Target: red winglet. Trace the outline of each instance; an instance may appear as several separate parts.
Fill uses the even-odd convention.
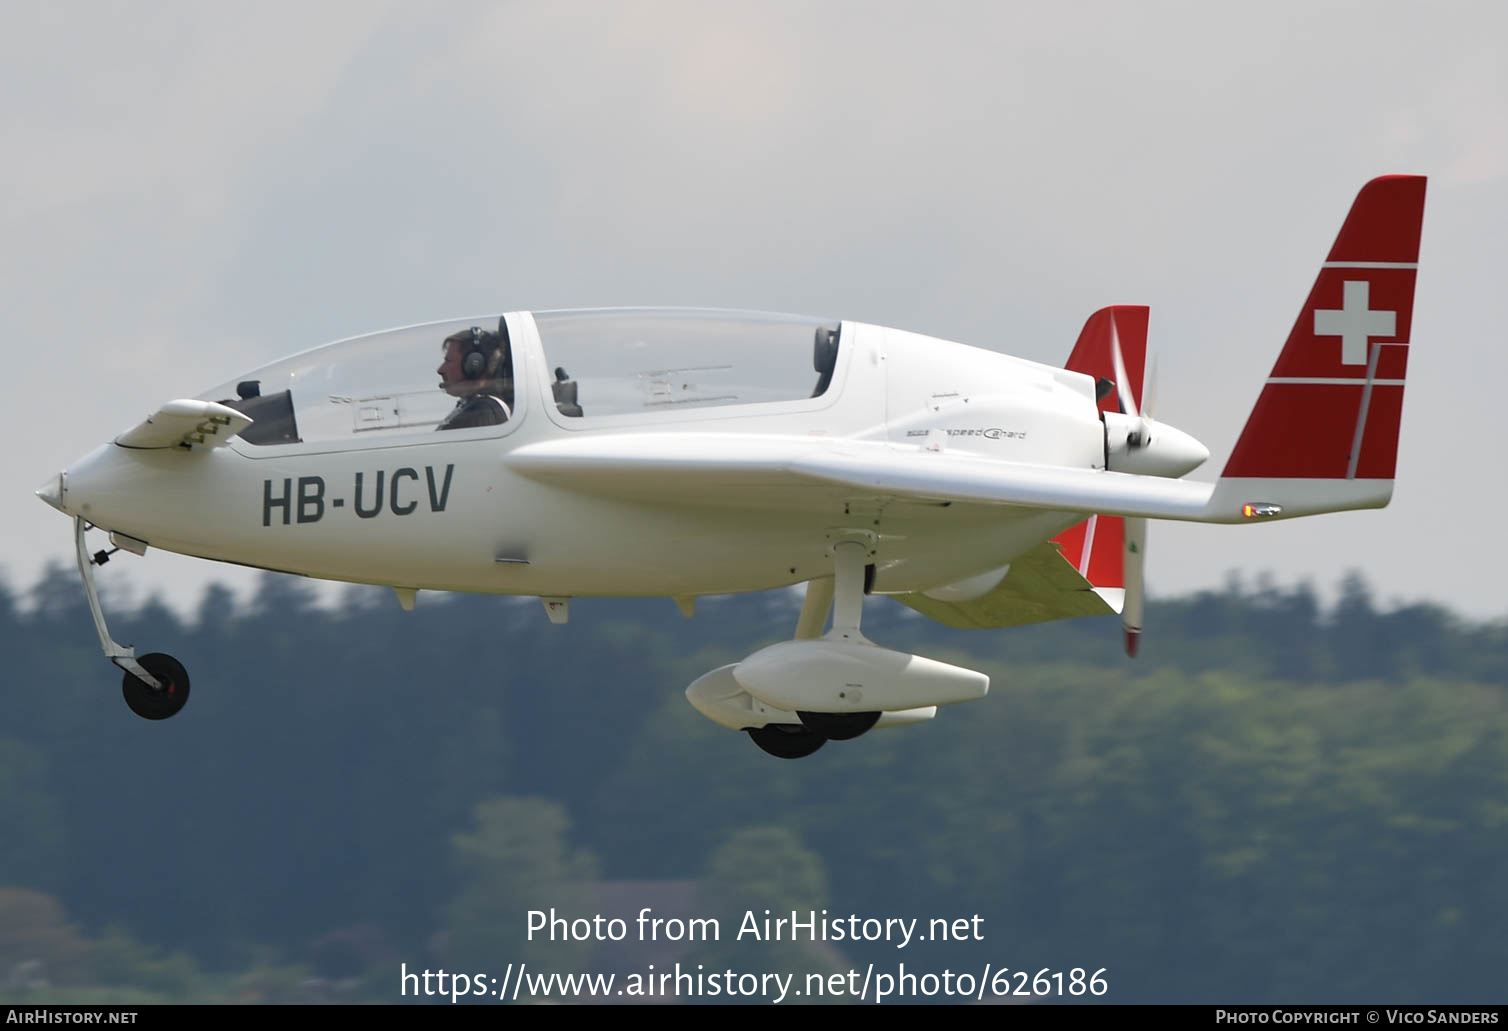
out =
[[[1358,194],[1223,472],[1224,477],[1390,480],[1394,477],[1426,182],[1423,176],[1393,175],[1371,180]]]

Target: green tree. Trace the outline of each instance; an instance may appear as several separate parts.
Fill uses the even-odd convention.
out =
[[[484,801],[475,808],[475,828],[452,836],[451,845],[460,887],[444,914],[449,937],[443,950],[448,961],[460,969],[499,970],[502,964],[523,961],[540,973],[549,970],[569,971],[584,960],[592,945],[568,940],[550,941],[548,931],[528,933],[529,912],[549,913],[551,909],[568,921],[594,915],[595,899],[591,884],[597,873],[597,860],[586,850],[573,848],[569,841],[570,821],[563,806],[545,799],[500,797]]]
[[[777,920],[822,920],[828,901],[828,885],[822,857],[805,846],[795,832],[783,826],[753,826],[733,832],[712,855],[701,885],[703,904],[720,921],[721,940],[697,951],[693,959],[714,970],[731,969],[736,973],[777,973],[794,977],[793,986],[801,986],[808,974],[826,975],[845,967],[842,955],[828,943],[813,940],[805,930],[794,941],[788,930],[777,938],[768,933]],[[758,932],[740,937],[740,930],[751,928]],[[821,1001],[803,994],[803,1001]]]
[[[90,980],[97,985],[127,988],[161,996],[163,1001],[188,1001],[202,996],[205,986],[194,961],[182,951],[166,954],[136,941],[121,928],[115,927],[107,930],[94,944],[90,952],[88,965]]]
[[[49,890],[57,890],[64,856],[63,810],[42,752],[18,741],[0,739],[0,828],[8,828],[0,837],[0,885],[22,885]]]
[[[73,983],[78,979],[89,951],[89,944],[73,925],[68,923],[61,903],[53,896],[23,888],[0,888],[0,978],[17,977],[26,981],[55,984]]]

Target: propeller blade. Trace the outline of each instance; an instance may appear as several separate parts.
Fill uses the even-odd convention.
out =
[[[1117,327],[1112,314],[1111,321],[1111,342],[1112,358],[1117,381],[1117,391],[1121,406],[1122,413],[1131,416],[1136,421],[1128,438],[1128,445],[1134,449],[1143,446],[1147,440],[1147,421],[1138,410],[1135,393],[1132,388],[1125,363]],[[1146,371],[1144,362],[1144,376]]]
[[[1125,553],[1124,558],[1124,574],[1125,592],[1122,614],[1126,653],[1131,657],[1136,657],[1143,623],[1144,589],[1144,568],[1148,526],[1148,520],[1143,517],[1127,517],[1124,522]]]
[[[1131,382],[1125,366],[1120,339],[1113,315],[1111,319],[1111,341],[1112,359],[1115,372],[1119,400],[1123,412],[1133,417],[1139,417],[1135,396],[1131,388]]]
[[[1153,420],[1156,409],[1158,374],[1158,362],[1159,354],[1154,352],[1149,363],[1149,368],[1144,378],[1142,394],[1142,408],[1148,421]]]

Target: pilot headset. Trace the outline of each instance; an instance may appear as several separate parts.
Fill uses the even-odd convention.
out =
[[[483,333],[480,327],[473,326],[470,330],[470,339],[467,345],[467,349],[462,361],[461,369],[463,377],[468,380],[475,380],[481,378],[486,369],[488,362],[483,343]]]

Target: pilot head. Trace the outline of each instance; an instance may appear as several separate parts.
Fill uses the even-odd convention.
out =
[[[441,378],[440,388],[454,396],[465,397],[482,392],[498,390],[505,371],[506,348],[499,335],[474,326],[452,334],[445,339],[442,345],[443,359],[436,371]]]

